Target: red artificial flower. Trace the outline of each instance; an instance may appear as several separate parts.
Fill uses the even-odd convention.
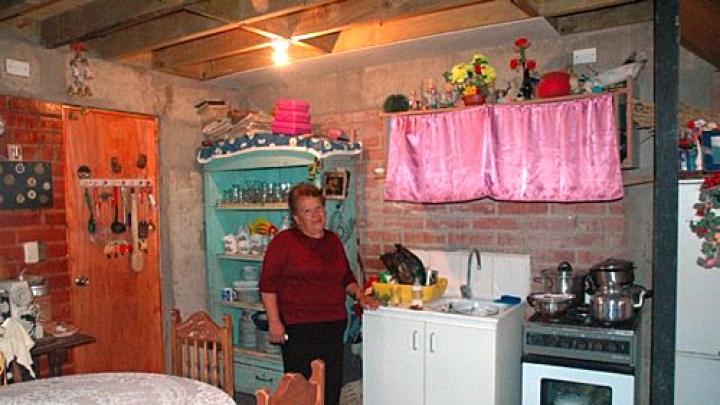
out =
[[[514,58],[510,60],[510,68],[513,69],[513,70],[518,68],[520,64],[519,60],[516,58]]]
[[[716,173],[711,177],[706,177],[701,188],[706,189],[714,187],[720,184],[720,173]]]
[[[519,38],[515,41],[515,46],[519,48],[527,48],[530,46],[530,42],[527,38],[523,37]]]
[[[683,149],[688,149],[693,147],[694,146],[694,142],[690,139],[686,138],[681,138],[683,139],[679,139],[678,144],[679,147]]]
[[[699,217],[704,217],[705,215],[705,209],[703,208],[698,208],[696,211],[695,215]]]
[[[479,64],[475,64],[474,67],[474,72],[479,75],[482,74],[482,66]]]
[[[87,49],[85,44],[81,42],[71,43],[70,47],[72,51],[77,53],[81,52],[85,52]]]
[[[687,127],[690,129],[694,129],[696,128],[695,121],[693,120],[689,120],[687,123]]]
[[[535,60],[531,59],[526,62],[526,68],[531,71],[536,69],[537,65]]]
[[[697,228],[696,229],[696,233],[699,237],[703,237],[704,236],[709,232],[707,228],[705,227],[699,227]]]

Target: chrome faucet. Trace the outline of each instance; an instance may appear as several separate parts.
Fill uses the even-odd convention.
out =
[[[472,249],[469,254],[468,258],[467,267],[467,273],[466,284],[460,286],[461,296],[464,298],[472,298],[471,280],[472,262],[473,257],[476,257],[477,269],[480,270],[481,268],[481,263],[480,254],[478,249]]]

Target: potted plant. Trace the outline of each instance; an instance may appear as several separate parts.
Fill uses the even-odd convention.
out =
[[[482,54],[478,53],[473,55],[472,59],[468,62],[462,62],[456,65],[449,71],[444,72],[443,76],[446,82],[454,86],[458,92],[463,98],[465,105],[476,105],[483,104],[489,92],[488,87],[495,83],[496,71],[489,63],[488,58]]]

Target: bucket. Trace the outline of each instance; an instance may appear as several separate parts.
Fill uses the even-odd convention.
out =
[[[255,331],[256,327],[252,319],[251,311],[243,311],[239,324],[239,345],[244,348],[249,349],[256,349],[256,336]]]
[[[266,312],[257,312],[251,317],[256,328],[255,332],[256,334],[256,350],[271,354],[279,354],[281,351],[280,345],[272,344],[269,340],[269,328]]]

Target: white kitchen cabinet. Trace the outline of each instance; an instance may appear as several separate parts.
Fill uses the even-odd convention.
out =
[[[365,405],[417,405],[474,404],[503,405],[520,403],[521,365],[521,325],[522,305],[501,310],[497,316],[481,317],[384,307],[376,311],[365,311],[363,322],[363,397]]]

